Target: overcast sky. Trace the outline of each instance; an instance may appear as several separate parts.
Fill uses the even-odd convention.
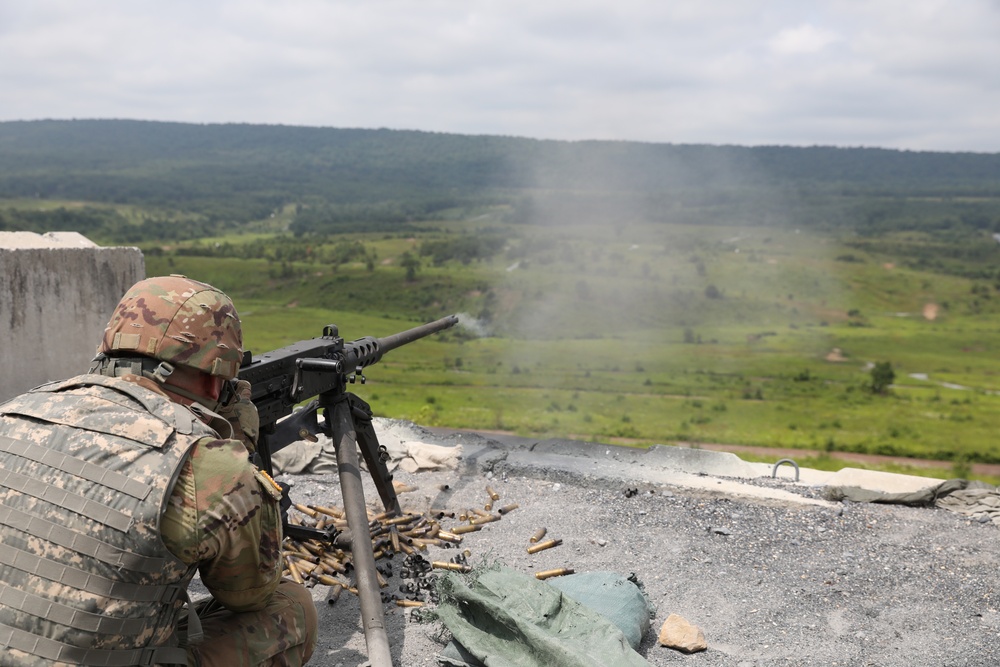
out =
[[[221,122],[401,129],[559,139],[616,139],[677,143],[875,146],[919,150],[1000,151],[1000,0],[353,0],[0,0],[0,120],[59,118],[125,118],[207,123]]]

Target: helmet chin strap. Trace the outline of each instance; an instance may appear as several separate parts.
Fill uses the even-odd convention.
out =
[[[207,397],[177,386],[168,382],[160,382],[161,386],[167,391],[191,400],[205,407],[214,412],[221,407],[221,401],[217,400],[213,400]],[[144,374],[144,376],[151,377],[151,375]]]
[[[226,380],[218,399],[214,400],[208,397],[178,386],[167,380],[174,373],[175,367],[170,363],[142,357],[109,357],[101,353],[96,356],[90,372],[113,377],[120,377],[126,375],[139,375],[155,382],[166,391],[191,400],[213,412],[229,404],[235,397],[232,380]]]

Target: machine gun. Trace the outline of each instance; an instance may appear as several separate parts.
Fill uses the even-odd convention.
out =
[[[246,353],[238,376],[252,385],[251,399],[258,411],[261,426],[257,446],[258,465],[269,474],[273,473],[271,457],[274,452],[310,434],[323,433],[332,438],[335,449],[343,503],[351,538],[351,546],[369,658],[373,667],[391,667],[388,639],[384,626],[379,585],[369,535],[369,526],[357,452],[359,447],[386,511],[398,515],[402,512],[386,463],[388,456],[384,447],[379,445],[372,423],[372,411],[366,402],[346,390],[347,384],[365,380],[361,370],[376,363],[389,351],[455,325],[459,319],[454,315],[383,338],[366,337],[350,342],[343,341],[336,325],[326,325],[321,337],[303,341],[257,356]],[[285,524],[285,534],[300,539],[333,539],[335,532]],[[308,405],[294,412],[295,405],[308,400]],[[320,422],[317,414],[322,407],[325,421]]]

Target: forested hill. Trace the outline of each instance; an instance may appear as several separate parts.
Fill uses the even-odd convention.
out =
[[[648,203],[667,196],[720,197],[778,191],[807,197],[914,197],[1000,197],[1000,154],[912,152],[871,148],[710,146],[597,141],[572,142],[405,131],[295,127],[235,124],[207,125],[117,120],[0,122],[0,198],[33,197],[147,205],[199,212],[215,218],[258,219],[283,204],[296,203],[344,216],[411,219],[454,206],[489,203],[524,203],[526,197],[552,192],[642,196]]]

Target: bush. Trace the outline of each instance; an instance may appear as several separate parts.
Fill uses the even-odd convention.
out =
[[[876,363],[870,372],[871,380],[870,386],[872,393],[884,395],[888,393],[890,387],[895,378],[895,373],[890,362],[886,361]]]

